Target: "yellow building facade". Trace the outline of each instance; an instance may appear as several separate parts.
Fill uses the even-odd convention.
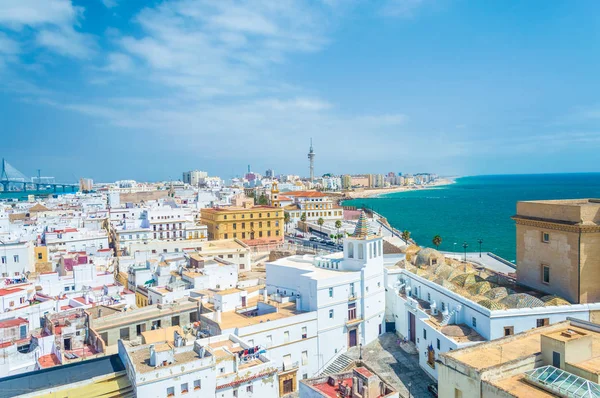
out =
[[[207,226],[209,240],[232,239],[239,239],[250,245],[269,243],[283,240],[284,234],[284,211],[281,207],[265,206],[254,206],[247,204],[243,207],[232,207],[201,209],[201,223]]]

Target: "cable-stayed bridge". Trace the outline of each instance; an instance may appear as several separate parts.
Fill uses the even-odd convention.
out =
[[[40,189],[48,188],[52,189],[56,192],[60,187],[64,193],[68,189],[74,193],[79,184],[67,183],[56,183],[54,177],[42,177],[38,168],[38,177],[28,177],[11,165],[3,158],[2,161],[0,175],[0,183],[4,192],[19,190],[23,192],[29,189],[42,190]]]

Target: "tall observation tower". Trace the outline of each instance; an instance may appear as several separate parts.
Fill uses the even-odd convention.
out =
[[[315,154],[313,150],[312,142],[312,138],[311,137],[310,144],[310,149],[308,155],[308,157],[310,165],[310,181],[313,182],[314,182],[314,162]]]

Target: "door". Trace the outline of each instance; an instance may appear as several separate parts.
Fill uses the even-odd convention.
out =
[[[416,339],[415,322],[415,315],[409,312],[408,314],[409,316],[409,339],[411,342],[416,343]]]
[[[561,357],[560,353],[556,352],[553,352],[553,366],[557,368],[560,368],[561,362]]]
[[[286,379],[288,380],[284,380],[283,385],[284,394],[292,393],[293,391],[293,379]]]
[[[355,329],[353,329],[349,331],[349,347],[353,347],[357,345],[357,330]]]
[[[242,305],[241,303],[242,307],[246,307],[246,296],[242,296],[241,299]]]
[[[70,338],[66,338],[65,340],[64,338],[64,349],[67,351],[71,350],[71,340]]]

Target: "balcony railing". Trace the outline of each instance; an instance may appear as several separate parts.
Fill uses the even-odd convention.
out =
[[[299,368],[299,362],[297,361],[295,362],[293,362],[286,365],[285,363],[281,366],[278,367],[278,372],[285,372],[294,370]]]
[[[345,324],[348,325],[352,325],[358,323],[362,321],[362,318],[359,316],[358,316],[354,318],[345,318]]]
[[[354,292],[349,292],[348,296],[348,300],[353,301],[357,299],[357,294]]]

